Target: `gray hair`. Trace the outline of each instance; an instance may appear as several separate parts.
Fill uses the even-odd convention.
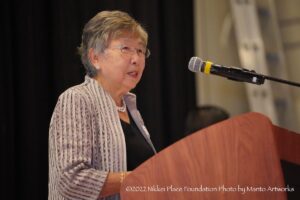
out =
[[[124,12],[120,11],[102,11],[89,20],[84,27],[82,35],[82,41],[80,47],[78,47],[78,51],[81,56],[81,60],[85,68],[86,72],[88,76],[92,77],[96,76],[98,72],[89,59],[88,52],[92,47],[95,51],[97,53],[103,52],[107,47],[110,41],[119,37],[123,33],[127,32],[131,33],[135,35],[141,39],[145,46],[147,46],[148,39],[148,35],[144,28],[135,20],[131,16]]]

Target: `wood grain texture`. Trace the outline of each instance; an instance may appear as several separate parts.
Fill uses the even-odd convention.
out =
[[[195,133],[183,139],[163,150],[156,155],[145,162],[133,171],[126,179],[121,189],[121,196],[122,200],[141,199],[153,200],[162,199],[272,199],[286,199],[286,193],[273,190],[285,188],[279,159],[273,134],[273,126],[269,120],[263,115],[256,113],[248,113],[222,122]]]
[[[300,165],[300,134],[281,128],[277,126],[274,126],[273,129],[274,134],[280,159],[283,160],[299,165]]]

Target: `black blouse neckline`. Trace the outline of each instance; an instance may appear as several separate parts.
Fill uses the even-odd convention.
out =
[[[128,123],[120,119],[123,130],[125,137],[126,144],[127,158],[127,170],[131,171],[132,170],[134,169],[142,163],[154,155],[154,153],[151,147],[142,134],[135,123],[129,112],[129,119],[130,123]]]

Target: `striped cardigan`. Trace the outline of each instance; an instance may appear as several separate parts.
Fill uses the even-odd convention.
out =
[[[99,85],[97,81],[86,76],[84,83],[70,88],[60,95],[51,119],[49,131],[49,189],[48,200],[58,200],[75,199],[94,200],[98,198],[102,187],[106,179],[108,172],[113,172],[126,171],[127,166],[126,159],[126,147],[124,135],[115,103],[109,94]],[[136,107],[136,98],[134,94],[129,93],[124,96],[127,107],[139,129],[155,152],[150,136]],[[119,199],[119,194],[104,198],[106,199]]]

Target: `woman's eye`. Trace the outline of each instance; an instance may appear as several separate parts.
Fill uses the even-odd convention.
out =
[[[144,51],[141,49],[137,49],[138,54],[144,54]]]
[[[124,46],[124,48],[123,46],[121,50],[124,52],[129,52],[130,50],[130,48],[126,46]]]

